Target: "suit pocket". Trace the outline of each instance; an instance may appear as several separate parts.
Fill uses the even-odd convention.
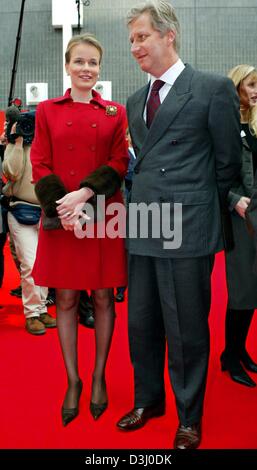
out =
[[[189,251],[193,253],[206,250],[207,246],[207,230],[208,222],[210,219],[210,193],[207,191],[197,191],[193,192],[174,192],[174,203],[178,203],[182,204],[182,251]]]

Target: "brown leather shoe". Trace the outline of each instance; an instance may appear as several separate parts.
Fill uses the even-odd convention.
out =
[[[201,423],[197,423],[190,426],[185,426],[180,423],[178,428],[176,434],[174,442],[174,449],[196,449],[200,445],[201,437]]]
[[[26,319],[25,327],[27,331],[31,334],[36,335],[41,335],[45,333],[46,332],[44,324],[40,321],[38,317],[32,317]]]
[[[47,313],[42,313],[39,318],[40,322],[42,322],[46,328],[52,328],[56,327],[56,319],[51,316]]]
[[[165,415],[165,402],[160,402],[158,404],[142,408],[135,408],[125,415],[118,421],[117,426],[120,430],[127,431],[131,431],[136,430],[144,426],[148,420],[154,417],[159,417]]]

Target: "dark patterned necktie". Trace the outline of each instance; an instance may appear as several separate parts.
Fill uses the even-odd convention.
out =
[[[161,87],[166,83],[161,80],[155,80],[153,84],[149,98],[147,102],[147,119],[146,123],[148,128],[150,128],[156,112],[158,108],[161,103],[160,102],[159,91]]]

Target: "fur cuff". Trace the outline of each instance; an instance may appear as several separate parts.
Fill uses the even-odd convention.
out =
[[[42,225],[44,230],[51,230],[62,229],[63,227],[61,223],[61,221],[59,217],[47,217],[43,212],[42,217]]]
[[[105,165],[100,167],[88,176],[83,180],[82,180],[80,184],[80,188],[87,187],[93,190],[95,194],[104,195],[107,199],[114,195],[116,191],[120,188],[121,182],[120,176],[116,170],[109,166]]]
[[[47,217],[53,217],[57,216],[56,205],[57,207],[56,201],[62,197],[67,194],[67,190],[58,176],[54,174],[49,175],[42,178],[36,183],[35,188],[35,192],[41,206],[44,212]]]

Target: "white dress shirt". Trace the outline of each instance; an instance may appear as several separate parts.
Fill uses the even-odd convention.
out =
[[[185,66],[181,59],[179,58],[177,62],[170,67],[164,74],[157,78],[152,75],[150,77],[150,84],[149,91],[146,102],[148,101],[153,83],[157,80],[161,80],[165,83],[159,91],[160,102],[162,103],[166,97],[174,83],[183,70],[184,70]],[[146,123],[146,105],[145,107],[143,116]]]

